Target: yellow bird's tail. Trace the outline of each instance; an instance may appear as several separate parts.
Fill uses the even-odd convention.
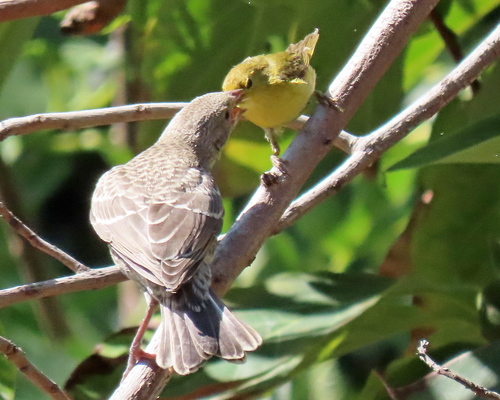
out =
[[[309,34],[302,40],[294,44],[290,44],[286,50],[288,53],[295,54],[299,54],[301,57],[304,64],[309,65],[309,64],[314,52],[316,44],[319,38],[319,30],[316,28],[313,32]]]

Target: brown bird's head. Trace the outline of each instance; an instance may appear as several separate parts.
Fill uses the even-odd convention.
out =
[[[244,93],[242,89],[225,92],[219,92],[209,93],[196,98],[181,110],[173,119],[160,137],[159,142],[176,144],[194,150],[201,164],[211,167],[218,157],[230,134],[246,109],[237,107],[238,103],[242,100]]]

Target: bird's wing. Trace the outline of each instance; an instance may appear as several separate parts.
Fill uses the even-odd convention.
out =
[[[172,175],[175,179],[160,179],[153,188],[145,180],[134,178],[126,169],[118,167],[104,175],[99,182],[92,200],[91,221],[96,231],[102,239],[109,243],[114,253],[134,271],[154,283],[165,287],[170,291],[174,291],[194,274],[202,260],[212,252],[222,225],[223,208],[220,194],[209,174],[195,168],[173,170]]]

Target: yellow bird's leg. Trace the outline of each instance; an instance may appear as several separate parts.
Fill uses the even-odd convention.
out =
[[[277,157],[280,153],[280,148],[279,144],[277,140],[277,133],[275,129],[276,128],[264,128],[266,141],[267,140],[269,142],[273,151],[273,155]]]
[[[279,173],[274,173],[269,171],[264,173],[261,178],[262,182],[267,186],[271,186],[279,181],[287,175],[287,170],[285,165],[285,161],[279,157],[280,152],[280,148],[279,144],[277,140],[277,130],[274,128],[264,128],[265,136],[268,141],[272,147],[273,153],[270,158],[272,165],[278,169]]]
[[[285,162],[279,157],[280,153],[280,147],[277,139],[279,134],[282,130],[282,128],[265,128],[265,136],[270,144],[274,154],[270,157],[273,165],[275,167],[280,171],[280,175],[286,175],[287,171],[285,166]]]

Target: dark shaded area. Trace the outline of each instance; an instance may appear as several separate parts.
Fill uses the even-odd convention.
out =
[[[96,183],[99,178],[109,167],[98,153],[86,152],[73,155],[71,171],[68,177],[43,204],[40,211],[40,234],[50,242],[61,248],[86,265],[91,266],[100,266],[111,263],[107,247],[97,236],[90,225],[89,219],[90,199]]]

